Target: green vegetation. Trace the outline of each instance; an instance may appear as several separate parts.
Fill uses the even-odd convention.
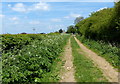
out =
[[[78,39],[89,48],[96,52],[97,54],[103,57],[112,65],[116,68],[120,69],[119,64],[120,56],[119,58],[120,54],[120,48],[114,45],[113,46],[110,42],[109,44],[102,41],[97,41],[89,39],[86,39],[82,37],[78,36],[77,37]]]
[[[36,34],[26,35],[17,34],[19,35],[5,35],[1,36],[3,37],[2,44],[3,42],[2,60],[2,81],[6,83],[26,83],[43,82],[55,82],[59,80],[59,68],[60,64],[57,65],[57,63],[61,61],[59,57],[61,52],[63,51],[63,48],[66,43],[67,39],[68,39],[69,35],[61,35],[57,34],[45,35]]]
[[[38,40],[42,40],[41,36],[42,38],[42,35],[41,34],[35,35],[37,34],[16,34],[14,35],[6,34],[1,36],[2,38],[2,48],[3,52],[14,51],[14,49],[22,49],[23,46],[30,44],[33,40],[37,39]]]
[[[71,27],[71,25],[68,29],[68,31],[72,31],[68,33],[71,33],[75,31],[73,30],[77,30],[74,32],[79,34],[80,35],[76,37],[88,47],[94,51],[98,54],[103,57],[112,65],[116,68],[120,69],[119,64],[120,56],[119,58],[120,54],[120,1],[116,3],[115,4],[113,8],[107,8],[91,13],[91,14],[88,18],[82,19],[78,22],[77,23],[76,25]]]
[[[1,77],[2,71],[2,60],[1,55],[2,47],[1,49],[2,45],[2,41],[1,43],[2,39],[0,35],[0,83],[2,84],[2,75]]]
[[[83,20],[84,18],[85,17],[80,17],[82,16],[78,17],[74,20],[74,24],[76,24]]]
[[[9,34],[1,35],[2,39],[0,37],[0,41],[3,43],[0,42],[0,46],[3,48],[0,47],[0,51],[2,52],[2,60],[0,56],[0,65],[3,67],[0,67],[0,75],[2,75],[2,82],[5,83],[15,84],[18,83],[30,83],[51,82],[57,82],[59,79],[59,70],[61,66],[61,58],[59,57],[61,52],[63,51],[63,47],[65,46],[68,39],[70,35],[64,34],[59,34],[64,32],[61,28],[59,31],[55,33],[43,34],[25,34],[27,33],[12,35]],[[77,17],[75,20],[75,26],[73,25],[69,26],[67,32],[68,33],[76,33],[80,34],[76,37],[89,48],[96,52],[99,55],[103,57],[109,62],[116,68],[120,69],[119,65],[120,55],[120,2],[114,4],[116,5],[112,8],[108,8],[98,11],[92,13],[89,18]],[[108,81],[106,79],[98,68],[94,65],[92,61],[86,57],[84,53],[81,53],[82,51],[79,47],[74,38],[72,36],[71,40],[72,48],[72,54],[74,57],[74,64],[76,72],[75,73],[75,77],[78,82],[104,82]]]
[[[75,78],[77,81],[78,82],[106,82],[107,81],[103,76],[100,70],[96,67],[94,65],[92,61],[86,57],[85,58],[85,54],[84,53],[80,53],[82,52],[79,46],[73,37],[72,37],[71,41],[72,49],[72,54],[74,57],[74,63],[73,61],[75,68],[76,72],[75,73]]]
[[[2,71],[2,60],[0,56],[0,83],[2,84],[2,75],[1,77]]]
[[[63,33],[63,30],[61,29],[60,28],[59,33]]]
[[[71,27],[70,25],[67,29],[67,32],[65,33],[73,33],[73,35],[76,31],[76,30],[72,24]]]
[[[91,16],[81,21],[77,24],[75,26],[77,30],[79,33],[80,34],[84,37],[87,38],[89,38],[97,40],[101,40],[113,42],[120,42],[120,37],[119,39],[120,33],[120,2],[118,2],[118,4],[117,2],[113,8],[108,8],[95,12],[90,15]]]

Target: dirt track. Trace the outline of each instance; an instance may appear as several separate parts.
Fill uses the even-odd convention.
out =
[[[82,51],[83,49],[83,51],[86,55],[87,57],[93,60],[94,64],[96,64],[98,67],[99,68],[102,70],[103,74],[108,80],[110,82],[118,82],[118,72],[114,69],[113,68],[105,59],[99,56],[95,53],[89,49],[84,46],[76,37],[74,37],[81,49]]]
[[[74,78],[74,70],[73,63],[72,50],[70,42],[70,38],[69,41],[66,46],[65,49],[65,51],[63,61],[65,61],[65,63],[63,67],[63,70],[61,71],[62,73],[61,72],[62,77],[61,75],[62,80],[61,78],[60,82],[76,82]]]

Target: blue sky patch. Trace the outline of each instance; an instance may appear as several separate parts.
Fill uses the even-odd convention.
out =
[[[98,10],[102,8],[110,8],[114,6],[114,3],[112,2],[2,2],[2,13],[0,13],[0,18],[2,18],[2,32],[0,32],[1,33],[8,33],[15,34],[24,32],[29,33],[42,33],[42,32],[46,33],[58,31],[59,29],[63,29],[66,30],[69,25],[73,25],[74,21],[76,17],[83,16],[84,18],[88,17],[90,13]],[[35,28],[35,31],[32,30]]]

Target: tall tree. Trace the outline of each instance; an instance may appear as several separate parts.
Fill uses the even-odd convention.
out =
[[[76,31],[75,27],[72,25],[67,28],[67,33],[73,33],[73,35]]]
[[[74,20],[74,24],[76,24],[83,20],[84,18],[85,17],[80,17],[82,16],[78,17]]]

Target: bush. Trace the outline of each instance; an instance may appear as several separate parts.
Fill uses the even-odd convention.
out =
[[[120,37],[119,39],[120,33],[120,11],[119,13],[120,9],[120,2],[119,2],[115,4],[114,8],[108,8],[95,12],[90,15],[91,16],[81,21],[77,24],[76,23],[77,30],[79,33],[80,34],[85,37],[88,38],[94,39],[97,40],[101,40],[113,42],[120,42]]]

